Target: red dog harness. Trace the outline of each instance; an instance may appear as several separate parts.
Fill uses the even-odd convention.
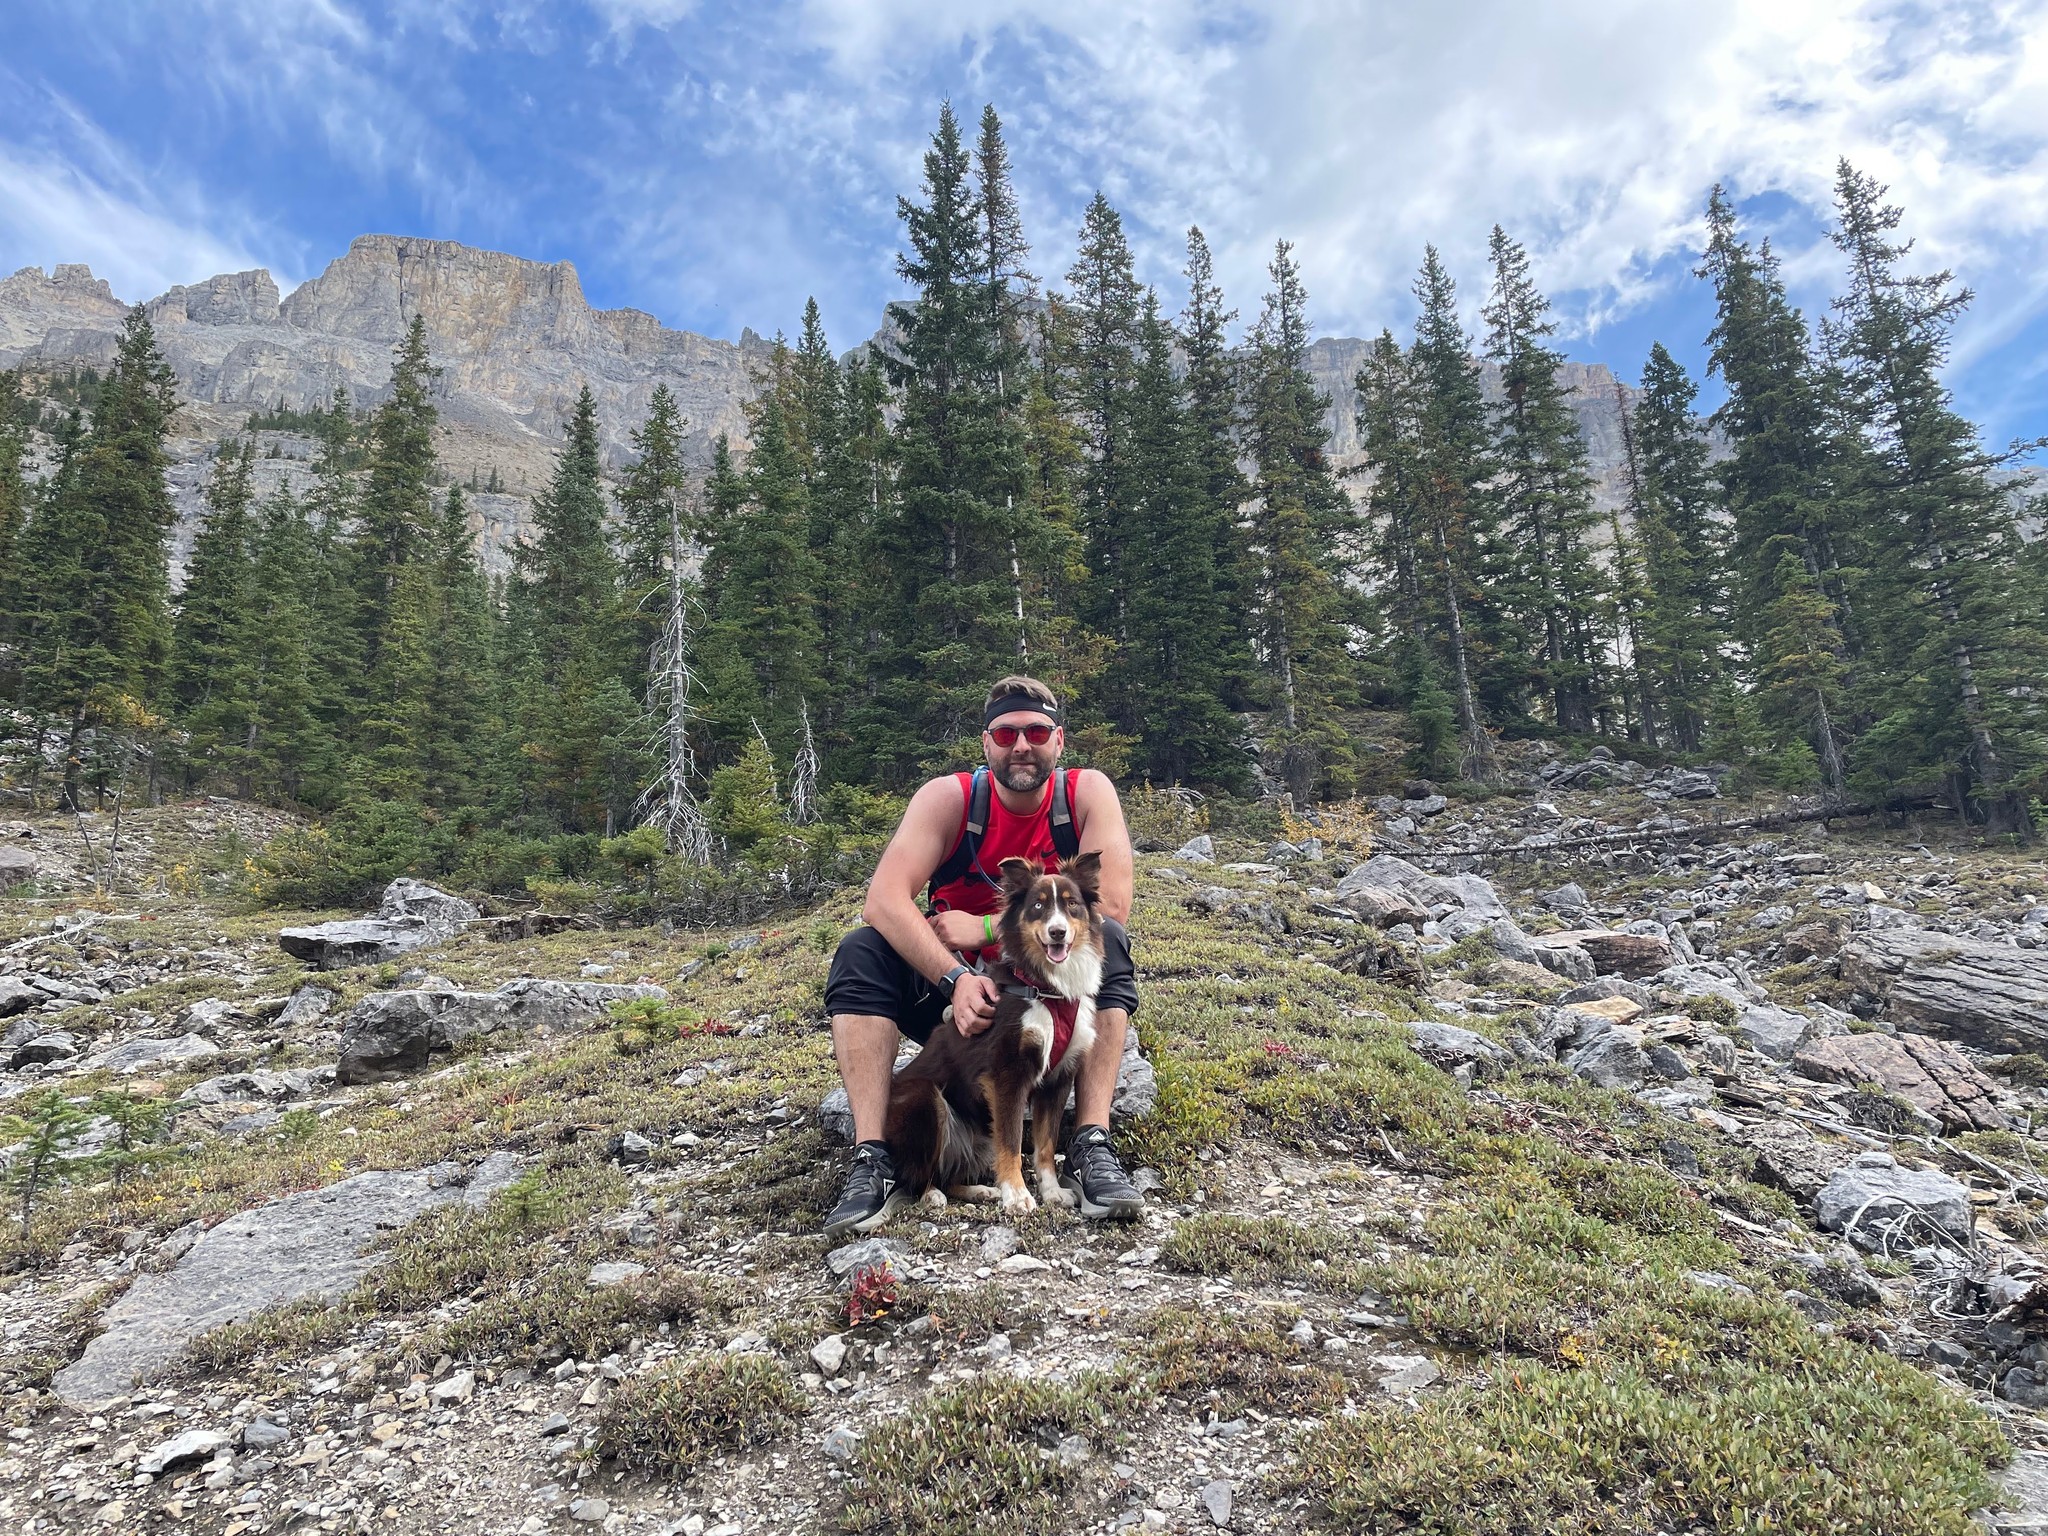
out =
[[[1041,990],[1017,975],[1014,970],[1006,967],[1010,980],[999,984],[1001,992],[1045,1005],[1052,1019],[1054,1030],[1046,1065],[1048,1073],[1059,1064],[1070,1044],[1077,1025],[1079,1001]]]

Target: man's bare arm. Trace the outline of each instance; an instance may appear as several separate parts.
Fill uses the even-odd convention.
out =
[[[1083,769],[1078,779],[1075,806],[1076,830],[1082,851],[1096,850],[1101,854],[1100,909],[1104,915],[1128,925],[1134,886],[1134,860],[1125,817],[1113,782],[1098,770]]]
[[[948,853],[966,806],[957,782],[949,777],[928,782],[914,796],[871,878],[862,917],[915,969],[936,984],[959,959],[938,940],[917,904],[917,896]]]

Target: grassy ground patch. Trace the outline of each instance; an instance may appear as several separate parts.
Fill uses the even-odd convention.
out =
[[[736,1449],[773,1438],[808,1410],[807,1400],[779,1363],[758,1355],[712,1355],[669,1363],[624,1383],[608,1401],[599,1422],[594,1450],[603,1458],[675,1478],[689,1475],[706,1453]]]

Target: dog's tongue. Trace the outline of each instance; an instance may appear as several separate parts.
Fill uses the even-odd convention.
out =
[[[1064,962],[1068,955],[1069,945],[1064,942],[1054,944],[1048,944],[1046,951],[1048,960],[1056,965]]]

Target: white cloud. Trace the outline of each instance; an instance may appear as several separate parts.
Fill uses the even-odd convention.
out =
[[[1970,0],[1931,7],[1754,0],[1707,6],[1616,0],[1531,6],[1512,0],[1443,0],[1426,8],[1395,0],[1295,0],[1268,6],[1003,0],[970,7],[943,0],[806,0],[801,28],[853,92],[888,90],[961,54],[989,81],[1039,74],[1026,96],[1045,103],[1021,120],[1035,152],[1126,183],[1110,192],[1158,241],[1153,275],[1171,268],[1170,240],[1190,218],[1204,224],[1236,293],[1255,294],[1275,235],[1298,241],[1321,325],[1353,332],[1406,320],[1408,283],[1425,240],[1438,243],[1476,302],[1487,229],[1497,220],[1531,249],[1540,282],[1575,299],[1568,318],[1584,323],[1645,301],[1651,265],[1694,246],[1705,188],[1720,179],[1739,197],[1779,191],[1824,215],[1838,155],[1890,182],[1928,259],[1955,266],[1992,300],[2022,250],[2036,267],[2048,229],[2048,4],[2040,0]]]

